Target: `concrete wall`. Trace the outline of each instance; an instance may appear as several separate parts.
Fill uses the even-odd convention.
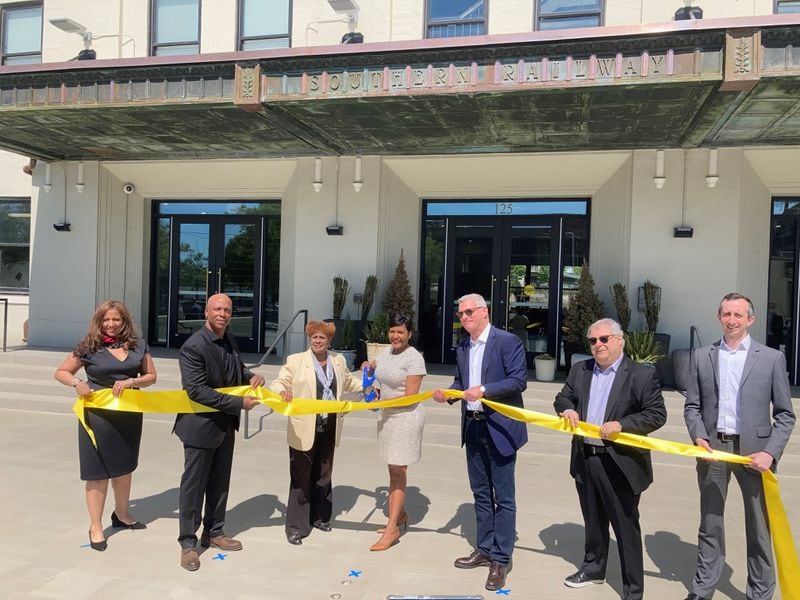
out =
[[[763,340],[768,280],[770,209],[772,195],[800,195],[800,179],[794,166],[800,159],[800,148],[757,150],[725,149],[719,151],[719,181],[713,189],[706,185],[709,150],[668,150],[665,154],[665,186],[659,190],[654,184],[656,151],[486,156],[362,158],[362,191],[353,189],[355,157],[323,158],[321,192],[313,190],[314,159],[111,163],[86,163],[83,195],[75,190],[76,162],[53,165],[53,190],[47,195],[40,187],[44,170],[41,165],[34,171],[34,244],[31,281],[31,344],[69,346],[84,333],[87,319],[97,302],[110,297],[124,299],[139,322],[147,324],[151,199],[282,199],[280,322],[285,324],[297,309],[308,308],[313,319],[331,317],[333,275],[345,276],[352,285],[345,312],[356,318],[359,310],[351,295],[361,291],[367,275],[376,274],[380,281],[379,300],[403,250],[415,295],[419,277],[420,209],[423,198],[528,198],[591,197],[591,267],[608,314],[615,316],[608,288],[617,280],[629,286],[633,311],[632,327],[644,327],[643,317],[636,309],[636,290],[648,278],[662,287],[662,310],[658,329],[673,335],[673,347],[688,346],[689,325],[698,326],[705,343],[719,335],[715,312],[720,296],[735,289],[755,300],[758,323],[752,333]],[[57,233],[51,225],[64,220],[64,192],[72,232]],[[682,223],[694,227],[693,238],[673,238],[673,228]],[[338,223],[345,229],[342,236],[326,236],[325,227]],[[301,347],[304,335],[298,330],[292,337],[292,350]],[[121,185],[134,182],[137,193],[124,195]]]

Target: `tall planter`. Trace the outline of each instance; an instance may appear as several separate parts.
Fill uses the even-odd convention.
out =
[[[550,382],[554,380],[557,362],[554,358],[548,355],[539,355],[534,358],[535,375],[537,380],[540,381]]]

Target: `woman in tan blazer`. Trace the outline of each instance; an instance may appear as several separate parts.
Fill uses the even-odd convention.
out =
[[[290,484],[285,527],[287,539],[291,544],[298,545],[310,534],[312,526],[326,532],[331,530],[330,520],[332,516],[332,471],[334,451],[341,437],[341,412],[318,415],[291,416],[288,421],[287,434],[290,462]],[[311,320],[306,327],[310,348],[304,352],[290,355],[269,388],[281,395],[289,403],[294,397],[330,400],[339,399],[343,392],[361,392],[362,379],[347,370],[344,358],[328,349],[335,330],[335,324]]]

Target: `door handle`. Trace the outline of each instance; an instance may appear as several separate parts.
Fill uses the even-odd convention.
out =
[[[217,293],[221,293],[223,291],[222,288],[222,269],[221,267],[217,269]]]
[[[211,274],[211,270],[207,269],[206,268],[205,288],[205,295],[207,299],[209,295],[209,275]]]
[[[508,331],[508,310],[510,305],[510,301],[503,310],[503,313],[505,314],[506,324],[505,330]],[[508,285],[508,274],[503,281],[504,281],[506,285],[506,299],[508,299],[511,293],[511,289]],[[504,302],[501,299],[500,303]]]

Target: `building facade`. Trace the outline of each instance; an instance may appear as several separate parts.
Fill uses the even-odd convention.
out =
[[[420,341],[428,360],[450,362],[460,333],[452,312],[460,294],[478,290],[490,300],[493,322],[520,335],[531,358],[542,351],[562,356],[562,318],[584,264],[589,264],[609,316],[614,316],[609,286],[619,281],[630,289],[634,329],[644,328],[636,292],[647,278],[661,286],[660,331],[671,334],[673,348],[688,347],[690,326],[697,326],[705,343],[717,336],[716,305],[723,293],[737,289],[753,298],[758,320],[753,335],[785,351],[797,381],[800,179],[795,165],[800,163],[800,2],[779,0],[676,2],[657,0],[417,0],[359,0],[357,12],[334,0],[122,0],[118,2],[1,2],[0,146],[9,152],[0,161],[0,198],[14,215],[30,214],[30,248],[6,225],[2,277],[30,269],[7,290],[29,300],[30,344],[67,347],[82,335],[95,304],[106,298],[121,298],[132,308],[150,344],[177,347],[200,324],[206,294],[224,290],[235,299],[234,328],[244,349],[260,353],[301,308],[318,318],[332,317],[333,276],[346,276],[351,286],[344,313],[359,318],[358,294],[369,274],[377,274],[382,291],[403,253],[416,299]],[[289,348],[300,348],[304,334],[295,326]],[[359,35],[365,44],[340,44]],[[3,214],[3,223],[25,221]]]

